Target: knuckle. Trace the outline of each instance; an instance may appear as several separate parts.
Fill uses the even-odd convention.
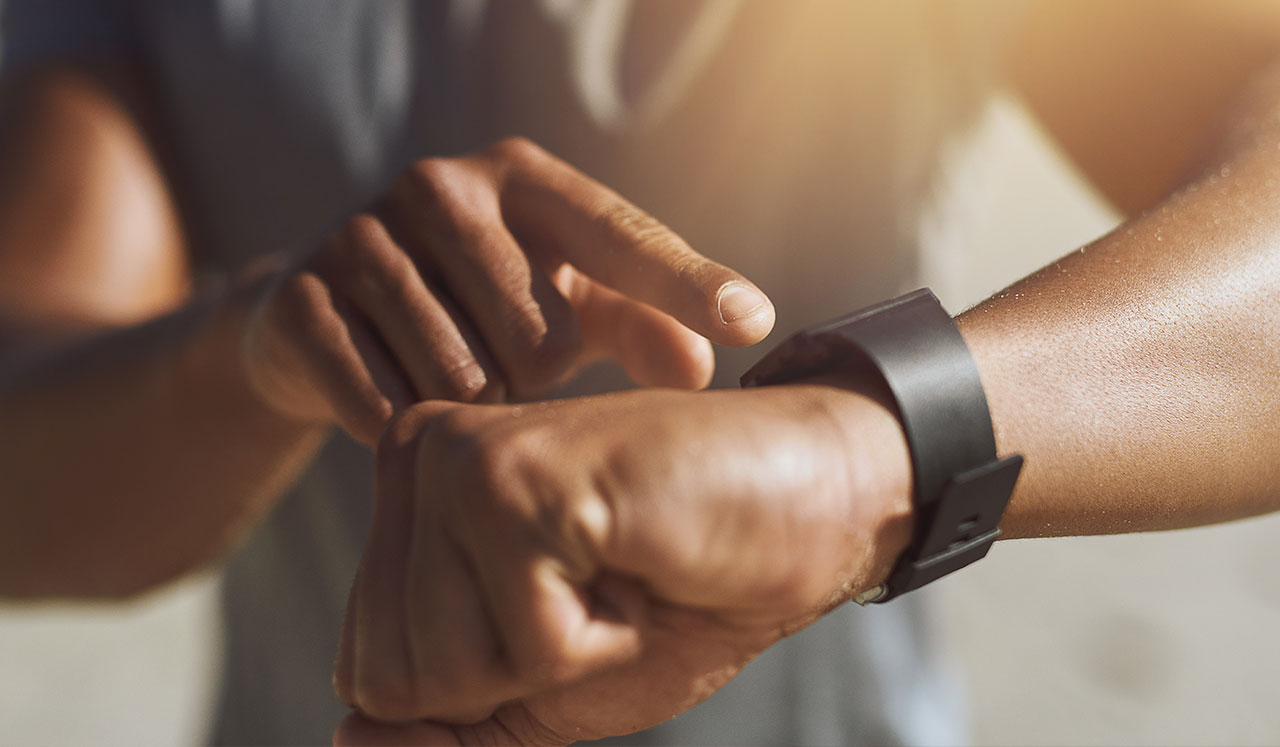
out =
[[[446,158],[432,157],[419,160],[407,167],[404,173],[404,180],[416,196],[430,200],[437,200],[448,193],[450,187],[458,178],[458,166],[456,162]]]
[[[414,417],[411,409],[407,409],[391,417],[382,430],[375,449],[377,474],[386,475],[403,468],[404,464],[413,458],[412,446],[421,432],[420,424]]]
[[[419,718],[423,709],[424,699],[419,693],[418,683],[407,674],[393,674],[384,670],[371,671],[367,669],[360,674],[354,694],[354,703],[361,712],[373,718],[388,721],[406,721]]]
[[[417,447],[417,452],[432,463],[449,465],[449,471],[465,474],[468,461],[485,429],[484,423],[472,408],[455,408],[433,417],[424,425]]]
[[[415,404],[389,416],[377,440],[376,454],[380,471],[411,460],[420,452],[429,454],[441,444],[460,439],[469,431],[463,424],[466,414],[457,410],[442,411],[441,403],[428,401]]]
[[[459,408],[451,410],[431,420],[428,432],[431,439],[441,444],[455,444],[472,440],[478,429],[468,410]]]
[[[404,187],[397,190],[392,203],[400,216],[410,218],[412,223],[425,229],[434,241],[446,245],[459,245],[465,236],[492,220],[492,212],[496,203],[495,188],[490,179],[467,159],[428,158],[416,162],[407,168],[402,176]]]
[[[468,494],[482,498],[488,512],[493,512],[493,517],[504,516],[526,526],[539,514],[517,487],[522,484],[531,464],[535,463],[541,440],[537,432],[523,427],[509,426],[489,428],[473,432],[469,438],[456,442],[454,451],[462,479],[468,487]]]
[[[419,210],[426,209],[429,216],[438,218],[457,211],[460,207],[476,202],[476,187],[472,169],[460,160],[434,157],[417,161],[406,169],[404,176],[414,208]]]
[[[340,231],[338,245],[341,255],[337,260],[337,268],[345,275],[345,282],[371,298],[401,294],[406,281],[415,270],[401,249],[395,244],[381,220],[367,213],[361,213],[349,219]]]
[[[470,479],[481,487],[489,487],[505,484],[520,456],[519,451],[523,445],[518,435],[519,431],[496,430],[481,434],[469,440],[462,455],[462,462]]]
[[[386,230],[381,220],[368,212],[360,212],[348,218],[339,231],[339,235],[343,244],[361,252],[379,251],[387,240]]]
[[[359,413],[353,416],[353,421],[344,424],[360,442],[371,444],[379,444],[385,431],[385,427],[395,414],[395,407],[386,397],[375,391],[369,393],[363,397]]]
[[[315,273],[303,270],[285,279],[276,291],[278,303],[274,305],[273,312],[282,326],[307,338],[316,337],[327,339],[333,321],[332,296],[326,283]]]
[[[561,631],[544,629],[528,631],[528,639],[523,646],[513,648],[511,665],[514,676],[521,682],[540,687],[568,682],[580,673],[581,665],[574,658],[574,649],[571,639]]]
[[[455,452],[457,466],[468,495],[476,497],[485,517],[514,529],[523,542],[529,543],[525,550],[537,549],[537,553],[549,553],[557,557],[581,559],[583,547],[592,544],[582,510],[583,504],[579,499],[564,495],[554,488],[559,482],[546,469],[550,449],[557,437],[553,431],[541,425],[528,425],[507,419],[503,425],[478,432]],[[542,652],[538,660],[559,660],[554,647],[570,643],[555,636],[562,632],[551,630],[531,637],[535,652]]]
[[[692,286],[703,287],[717,286],[724,283],[724,268],[697,253],[686,241],[660,221],[639,208],[621,199],[604,202],[593,214],[593,222],[616,241],[635,248],[660,262],[672,276],[689,281]]]
[[[421,683],[421,692],[425,699],[435,705],[438,710],[453,711],[480,699],[489,683],[482,673],[480,664],[471,657],[458,653],[444,656],[432,663],[430,668],[431,676]]]
[[[672,255],[668,263],[673,275],[689,280],[693,286],[702,288],[709,292],[717,291],[725,284],[724,269],[695,252],[678,237],[672,245]]]
[[[390,417],[380,436],[378,443],[378,453],[384,453],[400,452],[411,446],[416,439],[422,434],[424,423],[429,419],[429,415],[423,413],[421,407],[410,407]]]
[[[633,204],[619,198],[605,201],[594,211],[593,220],[610,232],[620,234],[628,240],[636,243],[676,247],[685,245],[671,230],[651,215]]]
[[[490,156],[499,162],[514,166],[534,166],[544,161],[549,155],[543,148],[525,136],[511,136],[502,139],[491,145],[487,150]]]
[[[478,663],[465,656],[455,655],[433,659],[416,677],[412,698],[407,698],[414,711],[409,717],[414,719],[429,718],[461,723],[474,723],[482,720],[492,713],[497,704],[492,701],[491,693],[493,684],[480,670]]]

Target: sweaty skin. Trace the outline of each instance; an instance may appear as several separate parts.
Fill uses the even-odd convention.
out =
[[[1280,228],[1274,209],[1280,188],[1280,66],[1272,66],[1240,100],[1225,131],[1201,158],[1202,170],[1169,197],[1111,232],[960,316],[959,325],[977,359],[990,402],[999,448],[1027,454],[1025,470],[1002,527],[1009,537],[1052,536],[1177,528],[1228,520],[1280,509]]]

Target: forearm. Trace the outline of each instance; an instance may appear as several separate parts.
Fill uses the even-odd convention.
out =
[[[248,299],[242,295],[194,305],[150,324],[103,335],[50,356],[0,369],[0,501],[6,521],[0,523],[0,596],[118,596],[140,592],[215,559],[288,485],[320,443],[326,428],[287,420],[268,409],[254,395],[241,372],[239,346],[248,313]]]
[[[1024,453],[1027,463],[1003,524],[1006,537],[1044,536],[1162,529],[1228,520],[1280,508],[1280,219],[1274,209],[1280,189],[1280,77],[1274,68],[1255,83],[1205,148],[1194,172],[1175,193],[1096,242],[1068,256],[960,316],[958,322],[977,359],[989,400],[1000,451]]]

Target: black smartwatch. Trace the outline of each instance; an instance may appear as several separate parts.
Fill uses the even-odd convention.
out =
[[[999,524],[1023,463],[1019,454],[998,459],[989,411],[976,364],[955,323],[929,289],[921,289],[800,332],[787,339],[741,377],[743,387],[791,383],[825,374],[870,368],[882,378],[892,396],[910,450],[913,480],[914,530],[912,540],[885,583],[857,596],[858,603],[885,602],[983,558],[999,534]]]

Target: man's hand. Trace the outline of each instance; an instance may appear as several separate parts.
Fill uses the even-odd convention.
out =
[[[265,301],[247,337],[246,358],[250,381],[273,408],[304,421],[336,421],[356,438],[372,445],[392,413],[420,400],[495,401],[527,398],[550,389],[587,363],[603,357],[617,357],[637,384],[696,388],[707,385],[713,369],[709,340],[734,347],[759,342],[771,329],[775,313],[766,297],[742,276],[699,255],[667,228],[611,191],[526,140],[511,139],[469,157],[423,160],[409,167],[371,211],[357,215],[299,269],[287,274]]]
[[[629,733],[668,719],[712,695],[760,651],[885,577],[910,537],[909,461],[900,428],[889,410],[869,397],[824,385],[706,393],[655,390],[523,406],[420,404],[393,421],[380,442],[375,518],[350,602],[335,678],[339,695],[364,715],[350,717],[337,734],[338,742],[559,742]]]

